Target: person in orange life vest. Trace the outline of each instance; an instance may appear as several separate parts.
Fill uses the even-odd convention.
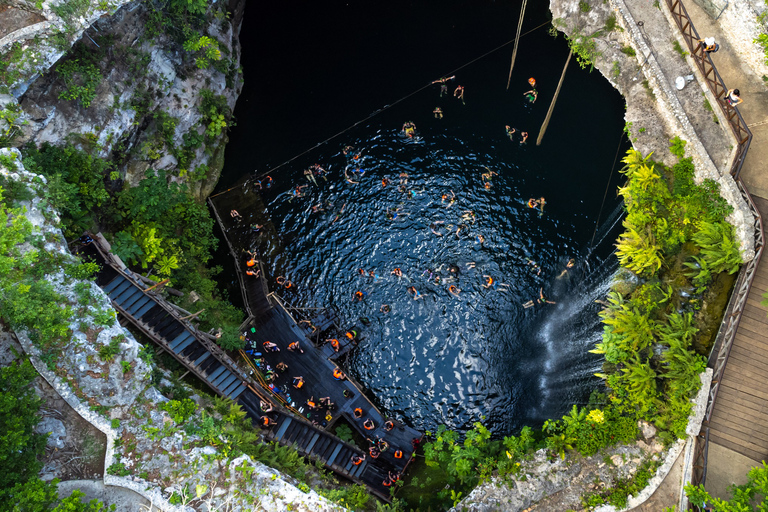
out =
[[[355,455],[353,455],[351,459],[352,463],[357,466],[358,465],[360,465],[365,459],[365,455],[362,456],[362,457]]]
[[[394,427],[394,422],[390,420],[389,420],[385,422],[384,427],[386,431],[391,431]]]
[[[255,254],[250,251],[245,251],[250,257],[246,262],[247,267],[251,267],[255,266],[257,262],[255,256]]]
[[[359,419],[362,418],[363,414],[363,410],[362,409],[358,407],[359,408],[354,409],[354,414],[355,418]]]
[[[277,423],[266,415],[260,418],[261,425],[264,427],[268,427],[273,425]]]
[[[394,454],[394,457],[398,459],[400,459],[402,458],[403,454],[402,450],[396,450]]]
[[[307,403],[307,404],[310,409],[317,409],[318,407],[317,403],[314,401],[314,397],[313,396],[305,402]]]
[[[298,352],[301,354],[305,353],[304,352],[301,348],[298,340],[294,342],[290,343],[287,348],[292,351]]]
[[[329,339],[325,340],[330,342],[332,347],[335,352],[338,352],[340,348],[340,345],[338,339],[334,339]]]
[[[339,380],[343,380],[345,379],[345,375],[344,374],[339,368],[335,368],[333,371],[333,375],[334,379]]]
[[[293,386],[297,389],[300,389],[304,384],[304,380],[302,376],[297,376],[299,377],[294,377],[292,381]]]
[[[375,425],[373,421],[369,418],[367,419],[366,419],[363,425],[366,430],[373,430],[375,427]]]

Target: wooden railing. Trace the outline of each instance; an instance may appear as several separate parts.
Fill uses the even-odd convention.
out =
[[[754,237],[755,257],[743,266],[740,272],[709,358],[708,365],[713,371],[706,410],[700,433],[695,439],[691,484],[703,486],[706,480],[709,431],[709,425],[714,409],[719,389],[745,305],[762,255],[764,244],[762,218],[750,195],[740,179],[740,173],[752,139],[752,134],[737,108],[730,105],[725,99],[728,89],[718,72],[709,53],[705,52],[703,46],[698,42],[700,38],[685,8],[680,0],[666,0],[667,5],[688,47],[690,54],[700,71],[706,84],[712,93],[737,142],[737,146],[734,158],[731,164],[730,173],[754,216]],[[696,510],[694,506],[689,503],[689,510]]]
[[[739,175],[752,138],[752,134],[737,108],[730,105],[726,100],[728,90],[722,78],[717,71],[710,54],[704,51],[704,47],[699,42],[700,38],[681,0],[666,0],[667,5],[689,49],[691,57],[699,69],[706,84],[714,96],[737,141],[736,155],[731,165],[730,174],[736,179]]]

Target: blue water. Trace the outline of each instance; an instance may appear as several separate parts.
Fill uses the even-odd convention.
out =
[[[276,184],[261,194],[279,238],[258,240],[271,276],[286,275],[297,285],[284,296],[301,307],[331,306],[338,311],[345,327],[357,324],[364,337],[349,363],[349,369],[387,413],[428,431],[443,423],[461,431],[482,418],[499,435],[562,413],[573,403],[583,401],[598,381],[599,359],[587,352],[601,334],[594,301],[604,296],[613,271],[610,228],[617,223],[617,157],[622,150],[622,100],[599,75],[571,66],[542,146],[534,145],[568,51],[563,41],[550,38],[543,29],[530,35],[519,59],[509,92],[504,89],[511,46],[462,69],[449,89],[460,83],[466,87],[466,106],[452,97],[439,98],[439,86],[430,86],[276,170],[278,164],[350,126],[346,119],[363,119],[373,110],[362,106],[378,101],[379,109],[440,76],[431,57],[419,52],[398,55],[414,72],[401,79],[414,85],[393,98],[392,86],[380,84],[366,65],[339,67],[316,62],[279,61],[251,72],[258,82],[249,90],[249,75],[237,110],[238,122],[228,149],[223,186],[253,172],[269,172]],[[339,18],[297,25],[312,42],[310,53],[321,55],[325,43],[329,62],[357,63],[356,47],[337,46],[333,23],[349,23],[349,12],[331,12]],[[512,36],[515,24],[495,21],[475,24],[460,52],[477,56]],[[322,88],[324,83],[349,74],[352,67],[359,86],[355,96],[329,88],[309,103],[302,87]],[[250,32],[253,48],[277,47],[287,25],[272,23],[276,28]],[[457,16],[453,29],[472,23],[460,17],[463,4],[448,2],[439,19]],[[316,162],[328,170],[328,178],[309,183],[302,171]],[[538,79],[539,100],[531,106],[522,97],[531,74]],[[526,145],[506,138],[505,124],[531,133]],[[540,288],[553,303],[525,309],[522,303],[538,297]],[[474,14],[485,9],[488,16],[509,6],[478,2]],[[273,76],[278,85],[299,72],[303,78],[265,94]],[[417,125],[416,138],[406,138],[400,128],[408,119]],[[546,197],[544,212],[527,207],[528,198]],[[397,31],[397,21],[387,17],[387,25],[366,28]],[[489,169],[495,173],[488,190],[481,175]],[[573,269],[558,279],[570,257],[577,261]],[[484,275],[489,275],[499,284],[486,290]],[[436,120],[431,111],[440,105],[445,118]],[[451,284],[461,289],[458,299],[447,291]],[[412,285],[422,296],[415,301],[407,290]],[[293,190],[302,184],[304,197],[293,197]],[[356,290],[366,293],[363,302],[354,299]],[[359,276],[360,267],[379,277]],[[333,105],[339,116],[329,116],[326,109]],[[391,274],[393,268],[402,268],[403,278]],[[293,40],[290,55],[300,59]],[[355,148],[347,156],[341,152],[345,145]],[[387,209],[398,212],[394,219],[387,219]],[[383,303],[391,307],[389,314],[379,311]],[[601,101],[584,101],[586,92]],[[323,30],[306,34],[314,26]],[[425,79],[410,80],[413,73]]]

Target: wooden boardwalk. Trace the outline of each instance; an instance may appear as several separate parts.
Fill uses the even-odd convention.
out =
[[[738,328],[719,389],[718,396],[710,422],[709,441],[739,453],[757,462],[768,459],[768,308],[762,305],[763,294],[768,288],[768,258],[761,258]],[[753,199],[763,218],[768,218],[768,200],[753,195]]]

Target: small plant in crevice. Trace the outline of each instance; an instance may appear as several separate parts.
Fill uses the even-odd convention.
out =
[[[683,49],[678,40],[674,39],[672,43],[673,45],[674,50],[680,55],[680,57],[684,59],[689,53]]]

